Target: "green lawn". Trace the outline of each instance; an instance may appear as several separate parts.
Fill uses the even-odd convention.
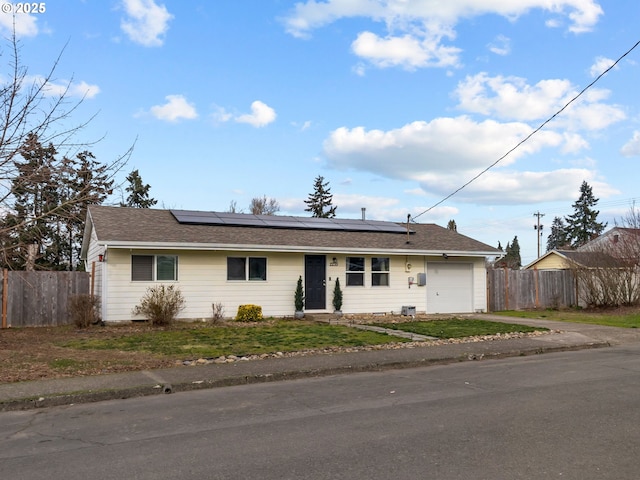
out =
[[[372,325],[384,328],[400,330],[433,337],[442,338],[461,338],[482,335],[490,335],[519,332],[526,333],[539,330],[546,331],[546,328],[537,328],[521,325],[472,319],[462,319],[452,318],[452,319],[421,321],[414,321],[399,323],[376,323]]]
[[[142,351],[164,356],[179,358],[213,358],[225,355],[241,356],[255,354],[298,351],[308,349],[319,349],[329,347],[352,347],[409,341],[397,337],[336,325],[321,324],[301,321],[278,321],[273,324],[250,326],[179,326],[164,330],[151,329],[139,333],[123,335],[115,338],[94,338],[78,339],[65,342],[59,346],[77,349],[109,349],[125,351]]]
[[[493,315],[510,316],[510,317],[540,319],[578,323],[593,324],[618,327],[631,328],[636,328],[640,327],[640,312],[632,312],[623,314],[600,312],[590,312],[578,310],[541,310],[539,311],[510,311],[492,312]]]

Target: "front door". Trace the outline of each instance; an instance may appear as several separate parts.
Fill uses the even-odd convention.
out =
[[[305,255],[305,309],[309,310],[326,309],[326,257],[323,255]]]

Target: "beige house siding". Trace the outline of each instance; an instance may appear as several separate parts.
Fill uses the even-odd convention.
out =
[[[534,268],[534,266],[539,270],[561,269],[565,269],[569,268],[565,259],[560,256],[556,254],[551,254],[546,257],[541,259],[534,264],[528,268]]]
[[[178,285],[185,299],[186,307],[180,315],[181,319],[198,320],[209,320],[212,315],[212,304],[219,303],[223,305],[225,317],[235,317],[239,304],[260,304],[265,316],[282,317],[292,316],[294,312],[293,300],[296,283],[299,276],[304,276],[304,254],[297,253],[166,250],[135,250],[110,248],[107,261],[99,265],[106,268],[105,296],[110,300],[105,303],[103,317],[104,321],[121,322],[141,318],[133,316],[132,311],[150,286],[161,284],[173,284]],[[332,312],[333,291],[336,278],[340,279],[343,295],[343,313],[399,313],[403,305],[415,306],[418,313],[426,311],[427,286],[417,286],[418,274],[426,272],[426,263],[430,257],[395,255],[390,257],[389,286],[371,286],[371,255],[365,255],[365,286],[346,286],[346,255],[327,255],[326,285],[326,308],[320,312]],[[131,280],[131,256],[132,255],[178,255],[178,280],[174,282],[140,282]],[[227,281],[227,256],[267,257],[267,281]],[[486,279],[483,260],[471,258],[464,260],[473,264],[473,309],[486,311]],[[410,276],[416,282],[409,286]],[[338,265],[331,265],[334,256]],[[406,263],[412,264],[409,271]]]
[[[178,285],[185,299],[186,307],[179,318],[194,320],[206,320],[212,317],[212,304],[217,303],[223,304],[225,317],[234,317],[239,305],[251,303],[262,306],[263,315],[277,317],[292,316],[294,312],[293,295],[298,277],[304,277],[304,255],[296,253],[252,252],[238,252],[114,249],[110,248],[107,261],[100,265],[106,267],[109,302],[103,306],[103,317],[105,321],[121,322],[137,319],[131,312],[150,286],[165,283]],[[347,313],[399,312],[403,305],[415,306],[418,313],[426,311],[426,287],[417,285],[418,273],[424,273],[425,258],[420,256],[390,255],[389,286],[371,286],[371,255],[365,255],[365,286],[346,286],[346,255],[327,255],[327,275],[326,308],[321,312],[332,312],[333,291],[336,278],[340,278],[343,295],[342,312]],[[131,255],[166,255],[178,255],[178,280],[174,282],[131,282]],[[267,257],[267,281],[227,281],[227,256]],[[485,308],[486,298],[476,295],[474,302],[480,310]],[[484,269],[481,275],[474,274],[474,282],[484,278]],[[409,287],[409,277],[413,278],[416,283]],[[337,266],[330,265],[334,256],[337,261]],[[476,269],[484,263],[475,261]],[[407,272],[407,263],[411,263],[411,269]],[[484,282],[480,287],[484,293]]]

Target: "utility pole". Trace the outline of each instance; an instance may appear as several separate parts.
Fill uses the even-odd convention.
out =
[[[533,214],[537,219],[537,223],[538,224],[534,225],[534,228],[537,232],[537,258],[540,258],[540,238],[542,237],[543,233],[543,228],[544,226],[540,224],[540,218],[544,216],[544,214],[543,214],[538,211],[539,212],[537,212]]]

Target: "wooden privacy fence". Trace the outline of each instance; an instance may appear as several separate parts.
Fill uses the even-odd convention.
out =
[[[573,273],[569,270],[535,270],[489,269],[487,273],[488,303],[488,311],[514,310],[570,307],[578,305],[577,285]]]
[[[3,270],[2,275],[3,279],[0,283],[2,292],[2,327],[53,326],[69,324],[73,322],[69,310],[70,299],[75,295],[82,294],[90,294],[90,274],[86,272],[57,272],[11,271]]]

